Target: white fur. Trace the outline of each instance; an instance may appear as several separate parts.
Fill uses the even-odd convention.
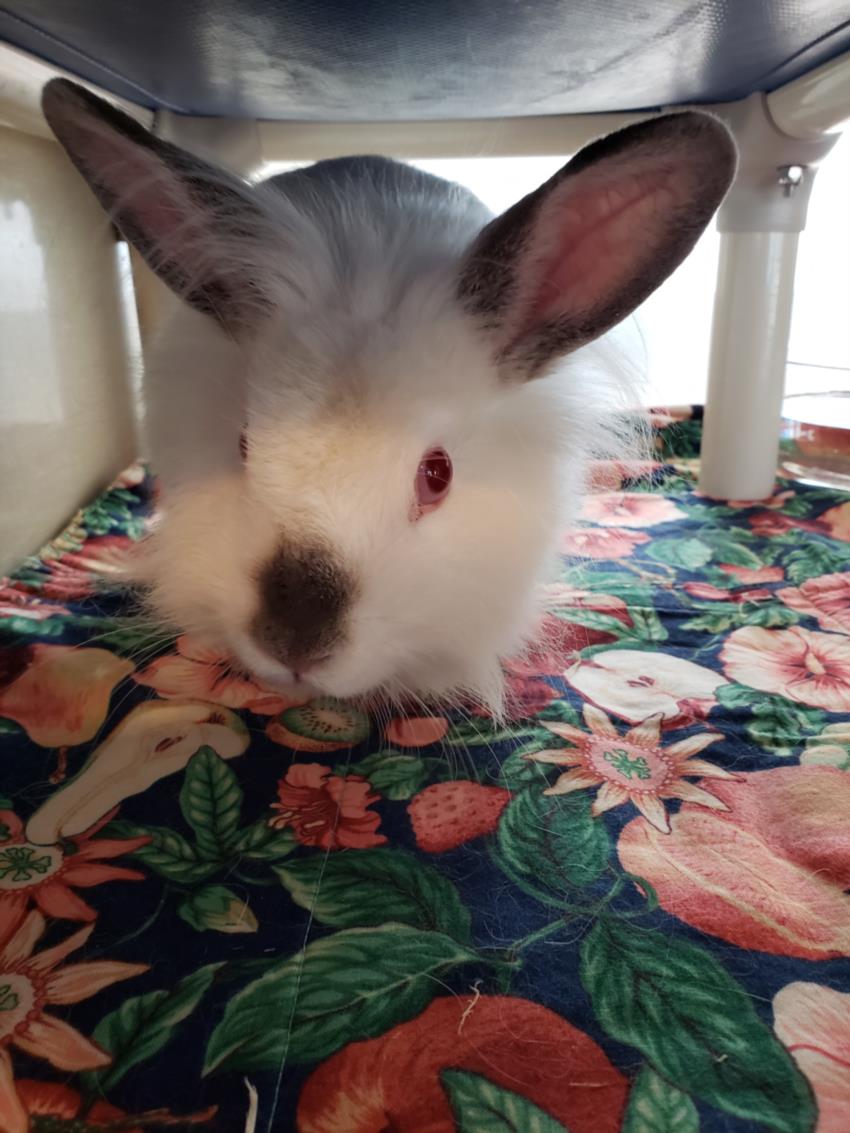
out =
[[[535,585],[548,568],[557,532],[576,515],[587,455],[605,445],[604,418],[621,399],[610,381],[579,352],[543,380],[506,384],[493,359],[492,345],[455,297],[459,261],[476,229],[426,215],[417,234],[406,225],[395,241],[375,226],[366,201],[351,201],[345,232],[323,233],[307,218],[293,222],[289,201],[267,194],[269,214],[284,213],[281,230],[298,232],[297,260],[283,240],[268,249],[299,282],[290,288],[277,263],[259,270],[279,288],[273,314],[250,345],[232,340],[207,317],[182,307],[166,329],[147,375],[148,455],[161,477],[165,514],[146,551],[144,572],[160,615],[230,650],[265,681],[286,685],[292,674],[256,646],[247,631],[258,602],[253,577],[284,536],[318,535],[335,548],[360,582],[344,645],[310,677],[318,690],[342,697],[383,689],[432,697],[463,689],[497,708],[501,698],[501,658],[521,648],[535,621]],[[444,446],[454,462],[454,480],[446,503],[414,524],[409,519],[416,470],[423,453]],[[334,270],[333,254],[341,245],[349,248],[347,279]],[[243,469],[237,442],[243,421],[248,423],[249,457]]]

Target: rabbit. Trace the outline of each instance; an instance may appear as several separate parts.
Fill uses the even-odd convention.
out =
[[[412,695],[423,700],[468,696],[498,712],[503,702],[503,662],[529,642],[538,614],[536,593],[556,555],[559,534],[578,512],[588,457],[610,441],[617,386],[583,363],[587,347],[632,312],[685,258],[721,202],[736,172],[736,148],[728,129],[712,115],[688,110],[649,118],[589,144],[543,185],[496,218],[466,189],[379,155],[330,159],[252,185],[163,140],[77,84],[56,78],[45,86],[41,105],[50,127],[116,226],[178,298],[145,367],[147,455],[159,477],[163,515],[140,549],[140,573],[158,618],[222,649],[266,685],[339,698]]]

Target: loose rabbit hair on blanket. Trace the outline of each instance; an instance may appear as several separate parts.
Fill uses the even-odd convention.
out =
[[[612,444],[610,412],[622,407],[616,378],[606,381],[582,350],[636,308],[686,256],[718,207],[735,173],[735,148],[727,129],[710,115],[688,111],[651,118],[586,146],[546,183],[495,219],[469,191],[381,156],[331,159],[252,185],[154,136],[79,85],[57,78],[44,88],[43,109],[51,128],[122,234],[180,299],[146,364],[147,454],[161,481],[162,516],[140,552],[138,568],[158,617],[227,651],[265,682],[281,688],[299,682],[328,695],[470,695],[498,710],[502,695],[501,660],[522,648],[535,623],[537,586],[580,499],[587,459]]]

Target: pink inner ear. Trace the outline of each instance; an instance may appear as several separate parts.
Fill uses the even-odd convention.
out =
[[[118,224],[124,218],[131,223],[134,230],[145,235],[151,246],[168,259],[183,260],[190,247],[204,248],[204,228],[199,212],[178,180],[155,154],[113,133],[105,133],[98,127],[88,130],[83,127],[85,160],[93,175],[115,200],[113,214]]]
[[[594,183],[567,181],[545,207],[550,217],[544,220],[539,239],[545,250],[537,262],[537,278],[526,319],[526,329],[568,315],[577,315],[606,305],[619,293],[631,288],[655,253],[668,225],[675,222],[674,207],[679,195],[676,183],[682,176],[662,167],[613,182],[609,176]]]

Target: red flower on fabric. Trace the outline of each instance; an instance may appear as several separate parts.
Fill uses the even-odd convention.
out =
[[[670,820],[671,832],[663,835],[643,819],[632,820],[623,830],[618,843],[619,858],[625,870],[644,878],[653,886],[662,909],[695,928],[744,949],[814,960],[850,955],[850,840],[850,775],[832,767],[809,765],[779,768],[737,775],[737,781],[711,781],[710,790],[728,808],[722,815],[687,802]]]
[[[787,985],[776,994],[773,1001],[775,1033],[787,1048],[812,1087],[817,1102],[818,1114],[816,1133],[846,1133],[850,1126],[850,995],[819,984],[800,981]]]
[[[773,593],[763,588],[757,588],[742,590],[724,590],[709,583],[697,582],[685,582],[682,586],[683,590],[691,596],[698,599],[713,601],[724,601],[739,604],[746,602],[753,602],[771,598]]]
[[[31,1118],[57,1118],[57,1128],[105,1133],[109,1130],[119,1130],[123,1133],[142,1133],[141,1127],[127,1124],[136,1118],[129,1118],[125,1111],[104,1100],[98,1100],[89,1106],[85,1104],[82,1095],[70,1087],[59,1083],[20,1079],[15,1082],[18,1102],[18,1114],[6,1114],[7,1123],[0,1126],[4,1133],[29,1133],[33,1126]],[[149,1129],[148,1121],[155,1121],[154,1127],[175,1126],[182,1128],[204,1124],[212,1119],[217,1112],[218,1106],[211,1106],[202,1111],[177,1117],[166,1110],[160,1109],[136,1116]],[[52,1122],[39,1123],[39,1128],[52,1129]]]
[[[628,630],[634,626],[626,603],[616,596],[586,591],[562,585],[545,588],[543,595],[548,605],[557,613],[547,613],[541,621],[538,632],[531,647],[523,654],[507,663],[507,671],[520,676],[560,675],[573,662],[580,651],[592,645],[612,643],[621,637],[616,628],[602,629],[581,625],[582,613],[586,611],[612,619]],[[576,612],[572,621],[571,610]]]
[[[612,492],[586,497],[583,508],[583,517],[590,522],[607,527],[634,528],[650,527],[685,518],[685,513],[670,500],[660,496],[637,492]]]
[[[850,634],[850,573],[844,572],[825,575],[807,580],[798,588],[790,587],[779,590],[776,594],[786,605],[800,613],[816,618],[822,629],[846,634]]]
[[[233,709],[246,709],[261,715],[275,715],[287,708],[303,704],[307,699],[287,697],[263,684],[237,666],[230,657],[216,649],[202,644],[183,634],[176,640],[176,652],[157,658],[133,678],[140,684],[154,689],[160,697],[200,700],[221,705]]]
[[[850,502],[846,502],[830,509],[818,517],[818,523],[821,529],[832,538],[843,541],[850,541]]]
[[[760,500],[735,499],[727,501],[727,506],[736,509],[747,509],[755,507],[777,510],[783,508],[788,501],[796,496],[796,491],[787,489],[775,493],[770,497]]]
[[[797,626],[782,630],[769,630],[759,627],[747,626],[733,632],[724,643],[720,656],[727,677],[740,683],[767,693],[777,694],[797,702],[835,712],[850,712],[850,641],[836,634],[810,631]]]
[[[13,812],[0,810],[0,940],[4,937],[3,926],[15,924],[32,903],[49,917],[87,922],[96,919],[96,911],[74,892],[74,888],[88,888],[110,881],[136,881],[144,879],[144,874],[136,870],[112,865],[105,862],[138,849],[150,841],[148,837],[128,839],[100,839],[93,837],[117,812],[112,811],[99,821],[97,825],[63,846],[33,844],[27,840],[21,820]]]
[[[748,521],[755,534],[765,538],[775,537],[792,530],[808,531],[814,533],[823,533],[823,528],[818,521],[808,521],[767,510],[757,512],[748,517]]]
[[[587,479],[588,488],[592,491],[608,492],[620,489],[628,481],[634,482],[649,477],[663,466],[660,462],[653,460],[636,460],[625,461],[595,460],[590,462]]]
[[[783,568],[776,566],[768,566],[756,568],[749,568],[727,563],[719,563],[719,569],[734,576],[740,583],[755,585],[782,581],[785,577]]]
[[[368,809],[381,798],[362,777],[354,775],[344,776],[333,775],[330,767],[313,763],[292,765],[278,785],[279,802],[272,805],[275,815],[268,824],[276,829],[291,828],[300,844],[326,849],[369,848],[384,844],[387,838],[377,832],[381,816]]]
[[[564,533],[561,544],[561,552],[569,556],[610,560],[628,557],[633,553],[636,547],[649,542],[650,536],[645,532],[612,527],[602,528],[574,528]]]
[[[7,580],[0,580],[0,617],[19,617],[34,621],[42,621],[53,617],[69,615],[68,609],[61,605],[45,602],[35,597],[17,584],[11,583]]]
[[[500,1087],[522,1095],[573,1133],[618,1133],[626,1101],[627,1082],[590,1037],[547,1008],[520,998],[496,996],[438,997],[419,1017],[398,1026],[379,1038],[349,1044],[317,1068],[308,1079],[298,1101],[297,1122],[300,1133],[370,1133],[390,1129],[397,1133],[455,1133],[457,1124],[440,1074],[445,1069],[475,1072]]]

